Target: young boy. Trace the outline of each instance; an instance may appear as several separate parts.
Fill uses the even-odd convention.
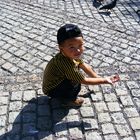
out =
[[[59,47],[60,52],[53,57],[47,65],[44,72],[43,83],[43,90],[44,94],[45,94],[52,98],[57,98],[62,100],[65,105],[71,106],[81,106],[84,101],[82,98],[77,98],[77,96],[81,88],[81,84],[91,85],[104,84],[111,84],[118,81],[120,77],[116,76],[113,76],[105,78],[101,77],[94,72],[90,66],[82,61],[81,56],[83,54],[84,48],[84,41],[82,33],[78,26],[73,24],[66,24],[59,29],[57,35],[57,39]],[[82,69],[89,77],[85,77],[78,69]]]

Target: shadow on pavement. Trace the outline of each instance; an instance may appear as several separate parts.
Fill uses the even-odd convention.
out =
[[[106,16],[110,16],[111,12],[109,11],[99,11],[99,14]]]
[[[70,108],[62,108],[60,104],[57,100],[51,100],[46,96],[42,96],[40,97],[31,99],[22,109],[19,114],[15,115],[17,116],[14,120],[9,128],[8,132],[0,136],[0,140],[20,140],[25,137],[29,137],[26,139],[30,139],[34,138],[38,140],[39,140],[45,137],[50,137],[53,135],[58,135],[56,134],[62,131],[67,131],[68,127],[68,125],[74,127],[73,124],[77,124],[81,122],[76,121],[68,122],[66,120],[66,116],[68,115],[69,111]],[[91,125],[89,124],[85,124],[90,127]],[[13,113],[14,116],[14,112],[10,112]]]

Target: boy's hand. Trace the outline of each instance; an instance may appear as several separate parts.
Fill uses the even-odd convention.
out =
[[[120,79],[119,75],[114,75],[110,77],[106,77],[107,82],[110,84],[114,84],[114,83],[119,81]]]

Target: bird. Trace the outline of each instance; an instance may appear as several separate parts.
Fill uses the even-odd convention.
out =
[[[105,10],[103,9],[108,10],[112,10],[116,5],[117,0],[115,0],[111,1],[111,2],[106,4],[99,8],[99,10]]]
[[[96,0],[99,2],[103,2],[105,0]]]
[[[138,14],[140,14],[140,9],[139,9],[135,12]]]

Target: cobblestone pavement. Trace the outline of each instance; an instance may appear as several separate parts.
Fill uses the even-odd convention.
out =
[[[98,12],[99,3],[96,3],[90,0],[31,0],[0,0],[0,86],[0,140],[86,140],[140,140],[140,24],[140,2],[137,0],[118,0],[117,5],[110,14],[103,11]],[[56,33],[59,27],[65,23],[70,23],[70,22],[78,24],[82,30],[86,41],[85,46],[84,60],[88,63],[92,65],[97,72],[102,75],[109,75],[117,73],[121,76],[121,81],[113,86],[109,85],[91,86],[83,86],[79,96],[83,96],[85,101],[81,108],[63,108],[58,100],[51,100],[44,96],[41,89],[42,77],[43,70],[47,63],[58,51],[56,41]]]

